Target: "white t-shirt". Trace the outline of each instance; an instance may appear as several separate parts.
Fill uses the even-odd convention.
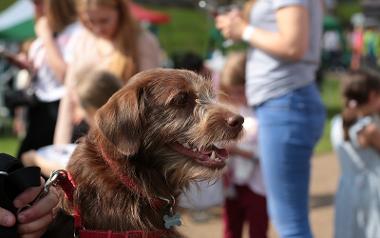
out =
[[[257,0],[253,6],[250,13],[250,24],[255,27],[270,32],[279,32],[276,15],[276,10],[290,6],[304,6],[308,12],[309,38],[308,47],[302,59],[298,61],[287,60],[271,54],[259,48],[250,47],[247,55],[246,74],[246,95],[250,106],[257,106],[265,102],[270,99],[282,96],[294,90],[310,84],[315,81],[315,72],[318,67],[320,59],[323,13],[321,0]]]
[[[29,58],[33,63],[34,66],[37,71],[37,79],[34,84],[36,95],[41,101],[46,102],[52,102],[61,99],[65,92],[64,84],[57,77],[54,72],[48,64],[48,60],[46,54],[46,50],[41,39],[37,38],[32,44],[29,53]],[[71,52],[67,47],[80,27],[78,23],[73,23],[65,28],[55,39],[55,41],[62,55],[65,62],[68,62]]]
[[[341,50],[341,45],[339,33],[336,31],[326,31],[323,35],[323,49],[327,51],[337,51]]]

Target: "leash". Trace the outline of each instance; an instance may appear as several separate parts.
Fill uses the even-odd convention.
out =
[[[74,207],[74,215],[73,213],[74,221],[74,237],[77,237],[78,232],[83,228],[79,209],[75,206],[73,202],[73,198],[74,192],[76,188],[76,184],[75,183],[68,172],[65,170],[55,170],[48,179],[45,184],[45,186],[42,192],[38,197],[40,197],[44,196],[48,193],[51,186],[55,187],[59,186],[64,192],[66,198]]]

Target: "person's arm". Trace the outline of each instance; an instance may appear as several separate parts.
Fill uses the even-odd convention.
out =
[[[66,63],[57,45],[53,36],[53,33],[50,28],[47,21],[46,17],[42,17],[37,20],[35,28],[38,37],[40,37],[46,50],[47,58],[48,59],[46,63],[50,66],[58,78],[59,79],[63,82],[64,80],[67,67]]]
[[[73,121],[74,108],[71,102],[70,93],[66,93],[63,97],[60,102],[58,113],[57,121],[55,129],[54,136],[53,144],[57,145],[58,144],[67,144],[71,142],[72,132],[74,126]]]
[[[5,58],[12,64],[20,68],[21,69],[25,69],[29,71],[32,71],[32,65],[25,59],[24,59],[17,54],[14,54],[5,50],[1,49],[3,50],[0,50],[0,57],[4,57]]]
[[[280,8],[276,12],[276,19],[278,30],[277,32],[273,32],[258,28],[250,28],[254,30],[247,40],[250,45],[278,57],[290,60],[300,60],[304,55],[308,47],[309,39],[309,14],[303,5],[292,5]],[[235,40],[241,40],[244,32],[249,25],[239,14],[233,12],[225,15],[218,16],[216,20],[217,27],[220,29],[225,37]]]
[[[61,169],[64,169],[64,166],[55,161],[51,161],[44,158],[38,154],[35,150],[24,152],[21,157],[22,162],[26,167],[31,166],[36,166],[41,168],[41,172],[44,176],[49,177],[52,173],[53,171]]]
[[[57,206],[59,199],[58,193],[55,188],[51,188],[49,193],[39,201],[34,204],[29,208],[21,212],[17,215],[18,227],[18,231],[21,238],[38,238],[42,236],[45,232],[52,221],[55,215],[53,209]],[[43,179],[41,177],[41,185],[38,187],[29,188],[18,196],[14,201],[14,206],[17,208],[22,208],[32,202],[42,189],[44,185]],[[13,226],[16,222],[16,218],[13,214],[8,211],[4,209],[0,208],[0,225],[4,226],[9,227]]]
[[[14,110],[13,127],[13,132],[18,136],[22,136],[24,133],[26,129],[26,127],[25,122],[23,116],[24,118],[25,110],[27,110],[23,107],[16,107]]]
[[[68,69],[65,81],[66,92],[62,98],[60,102],[57,120],[55,129],[54,136],[53,144],[57,145],[58,144],[67,144],[71,143],[74,125],[74,121],[76,113],[78,107],[80,107],[79,102],[77,99],[74,88],[76,83],[76,73],[78,70],[74,64],[70,64],[70,66]]]

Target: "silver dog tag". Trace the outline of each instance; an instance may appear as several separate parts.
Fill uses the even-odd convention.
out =
[[[175,214],[170,216],[168,215],[164,215],[163,219],[164,221],[164,225],[166,229],[170,229],[175,226],[181,226],[182,222],[181,223],[181,218],[179,213],[177,213]]]

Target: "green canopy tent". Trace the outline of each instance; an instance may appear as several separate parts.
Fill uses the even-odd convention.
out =
[[[18,0],[7,8],[0,12],[0,40],[7,41],[15,41],[19,42],[34,37],[35,33],[34,32],[34,12],[33,3],[29,0]]]

